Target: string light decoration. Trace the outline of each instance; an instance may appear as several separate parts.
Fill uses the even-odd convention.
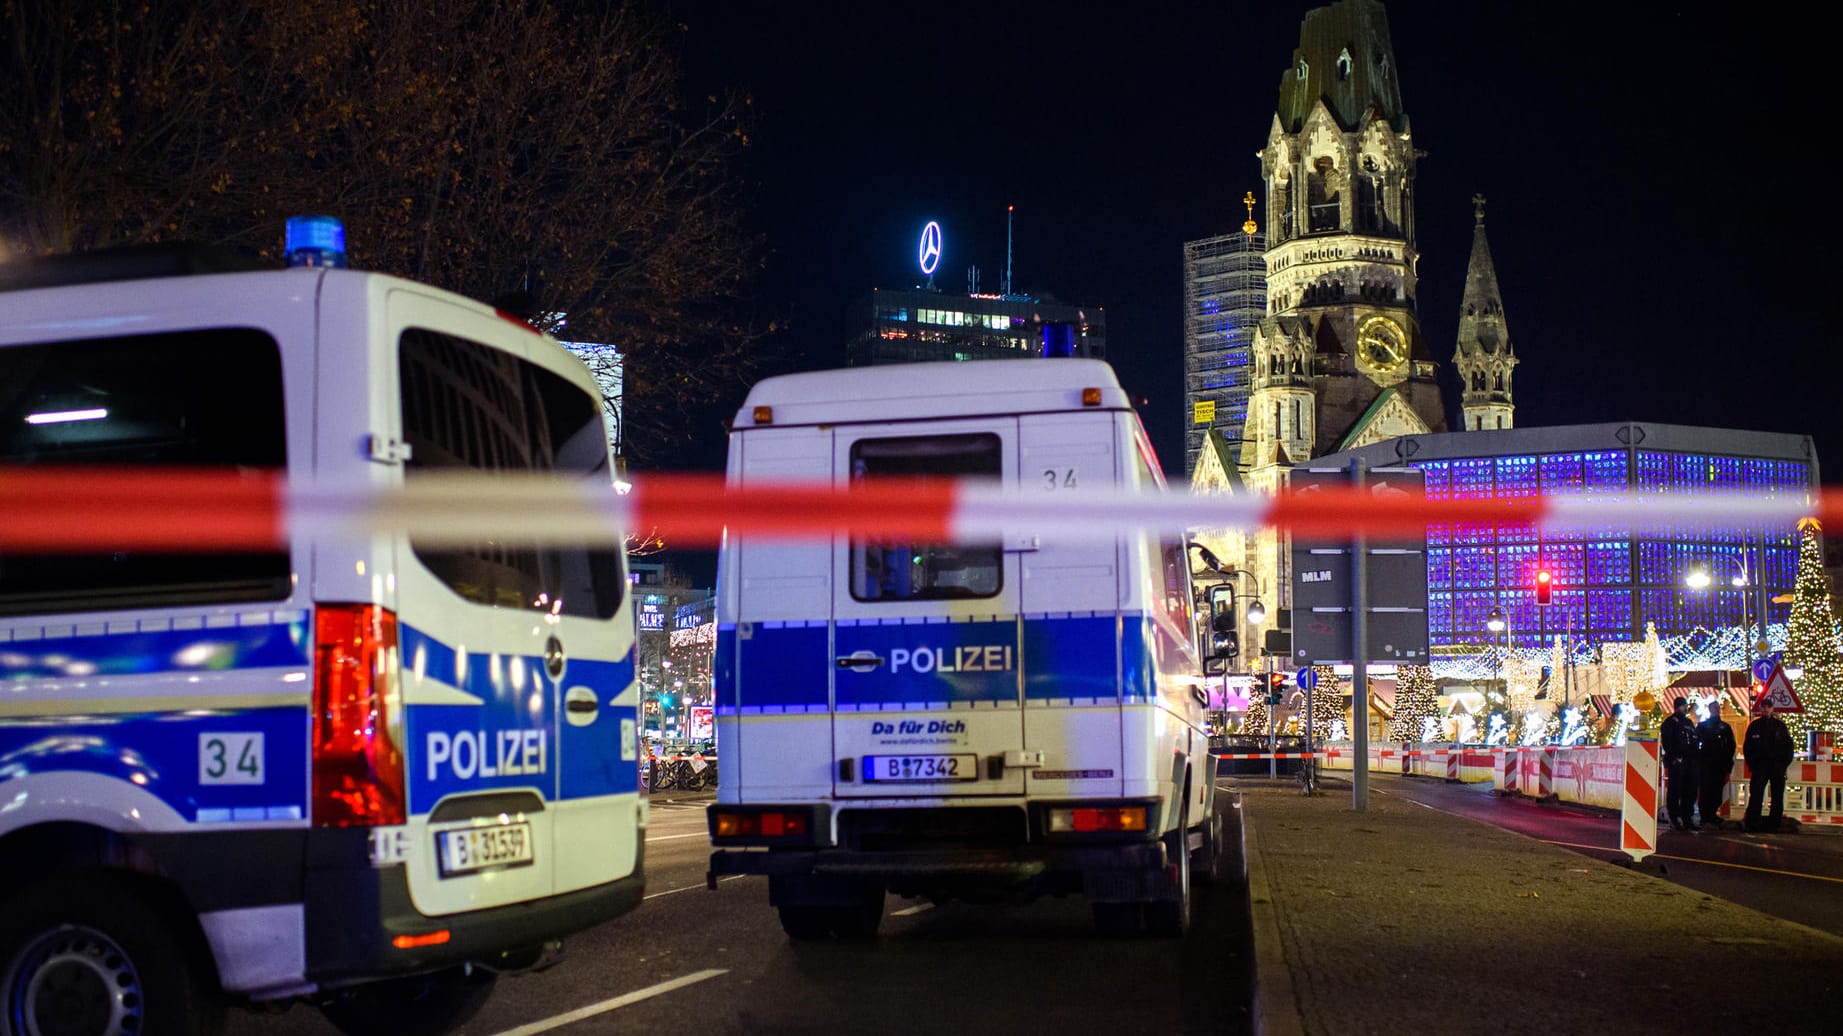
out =
[[[1264,692],[1261,688],[1257,688],[1250,694],[1249,703],[1240,730],[1241,734],[1265,736],[1268,734],[1269,714]]]
[[[1313,666],[1318,678],[1317,686],[1312,695],[1312,731],[1314,739],[1319,741],[1331,739],[1332,723],[1337,720],[1347,720],[1349,715],[1346,705],[1347,686],[1330,665]]]
[[[1403,665],[1398,668],[1395,701],[1395,713],[1388,730],[1388,740],[1399,742],[1427,740],[1423,735],[1427,720],[1438,718],[1437,692],[1431,667],[1423,665]]]
[[[1786,667],[1803,670],[1794,684],[1806,712],[1781,715],[1796,741],[1804,741],[1803,734],[1814,730],[1836,732],[1843,730],[1843,652],[1839,651],[1838,630],[1814,521],[1803,524],[1783,662]]]

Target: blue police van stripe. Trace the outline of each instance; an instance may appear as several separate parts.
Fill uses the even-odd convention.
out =
[[[443,797],[498,789],[535,788],[549,801],[638,791],[638,758],[622,759],[621,719],[637,720],[635,707],[610,704],[634,682],[633,652],[616,662],[568,657],[560,680],[549,676],[540,655],[497,655],[469,652],[462,667],[454,648],[407,624],[399,629],[404,664],[480,699],[481,704],[413,703],[406,710],[408,808],[413,815],[427,814]],[[594,723],[574,728],[562,720],[560,709],[564,691],[579,685],[595,692],[598,712]]]
[[[202,822],[301,820],[307,816],[310,710],[304,705],[234,711],[208,709],[208,700],[200,700],[205,707],[192,711],[0,721],[0,781],[56,772],[83,772],[114,778],[145,789],[187,820]]]
[[[834,650],[840,660],[859,653],[880,659],[879,665],[854,667],[837,664],[835,679],[835,707],[840,711],[862,711],[868,708],[907,707],[943,703],[947,705],[1016,704],[1019,700],[1018,622],[1017,618],[918,624],[839,625],[834,636]]]
[[[1028,702],[1081,698],[1093,703],[1115,703],[1120,697],[1118,645],[1123,623],[1116,614],[1094,616],[1032,619],[1023,624],[1025,696]]]
[[[829,630],[823,625],[791,627],[755,624],[747,638],[738,638],[736,667],[739,677],[735,705],[745,711],[775,710],[785,711],[792,706],[803,712],[810,706],[824,707],[828,704],[829,670],[832,665]]]
[[[124,631],[30,639],[15,638],[0,644],[0,680],[85,678],[181,671],[209,671],[269,667],[304,666],[309,662],[311,632],[308,614],[291,621],[180,629]]]
[[[832,709],[842,713],[902,709],[1113,704],[1155,701],[1156,667],[1149,623],[1144,613],[1093,612],[966,620],[939,616],[918,620],[839,622],[830,632],[822,625],[751,625],[744,636],[734,627],[719,628],[715,668],[717,713],[746,715],[802,713]],[[854,666],[837,661],[863,655],[866,664]]]

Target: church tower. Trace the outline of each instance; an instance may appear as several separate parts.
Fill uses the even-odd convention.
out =
[[[1464,430],[1513,428],[1512,376],[1518,361],[1510,339],[1484,225],[1484,197],[1474,196],[1475,226],[1460,315],[1454,364],[1462,385],[1461,405]]]
[[[1274,462],[1269,445],[1280,445],[1292,462],[1397,436],[1445,430],[1445,411],[1433,358],[1423,339],[1416,309],[1417,263],[1414,217],[1415,148],[1402,100],[1386,14],[1379,0],[1341,0],[1307,12],[1291,65],[1281,77],[1278,105],[1266,147],[1259,154],[1267,190],[1268,315],[1256,334],[1254,383],[1243,459],[1254,469]]]

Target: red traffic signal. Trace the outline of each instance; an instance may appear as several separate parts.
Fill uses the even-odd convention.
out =
[[[1286,681],[1286,675],[1281,672],[1273,672],[1268,674],[1267,678],[1270,688],[1276,691],[1283,689]]]
[[[1535,581],[1535,601],[1537,605],[1542,606],[1550,605],[1552,601],[1553,579],[1552,573],[1544,569],[1540,569],[1536,572]]]

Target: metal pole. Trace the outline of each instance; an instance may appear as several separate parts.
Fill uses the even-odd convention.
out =
[[[1357,812],[1366,812],[1369,780],[1367,761],[1368,752],[1367,631],[1368,590],[1367,585],[1367,545],[1365,537],[1359,533],[1353,536],[1351,546],[1352,646],[1352,710],[1353,756],[1352,809]],[[1351,485],[1360,495],[1365,485],[1365,463],[1360,457],[1351,461]]]
[[[1277,780],[1277,725],[1276,708],[1277,704],[1273,700],[1271,675],[1272,669],[1272,656],[1265,656],[1263,684],[1258,691],[1265,701],[1268,724],[1268,750],[1270,765],[1270,780]]]

